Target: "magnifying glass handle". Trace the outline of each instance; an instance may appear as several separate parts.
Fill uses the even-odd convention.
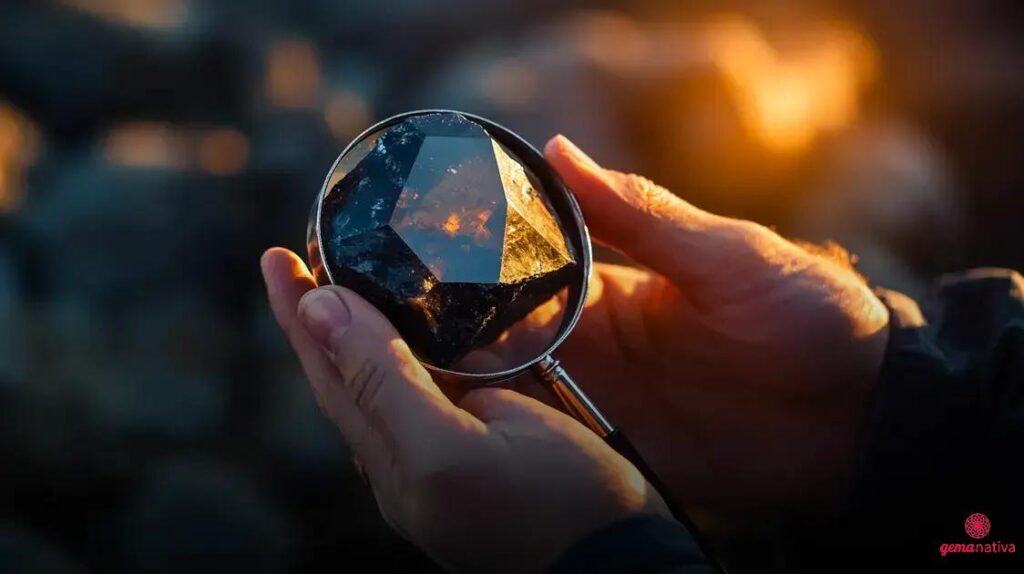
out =
[[[535,373],[541,381],[545,382],[563,404],[568,413],[589,428],[599,436],[605,439],[617,430],[603,415],[561,366],[559,361],[548,354],[535,365]]]
[[[549,355],[543,358],[536,367],[536,374],[554,393],[561,401],[568,413],[589,428],[604,440],[621,455],[635,465],[652,486],[664,495],[666,491],[657,476],[621,430],[617,429],[598,409],[561,366],[558,360]]]
[[[593,431],[618,453],[634,465],[645,479],[661,496],[672,515],[687,528],[698,546],[718,572],[725,572],[724,568],[710,555],[707,545],[697,528],[681,505],[676,502],[660,479],[639,453],[625,434],[610,423],[561,366],[558,360],[548,354],[534,367],[536,376],[547,385],[561,401],[568,413]]]

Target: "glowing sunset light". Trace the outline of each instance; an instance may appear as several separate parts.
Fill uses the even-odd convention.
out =
[[[823,24],[807,31],[805,41],[782,51],[771,45],[757,27],[748,20],[728,15],[703,26],[703,41],[714,64],[720,68],[732,88],[744,126],[766,146],[781,152],[796,152],[805,148],[822,132],[846,126],[857,116],[860,91],[873,77],[875,54],[870,42],[863,36],[837,25]]]

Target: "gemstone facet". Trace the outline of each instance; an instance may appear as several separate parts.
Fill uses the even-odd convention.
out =
[[[472,350],[488,344],[571,282],[578,260],[549,201],[544,196],[537,178],[479,124],[458,113],[440,112],[412,116],[364,137],[343,156],[329,179],[321,210],[321,239],[327,264],[335,283],[352,288],[385,314],[420,358],[445,369]]]

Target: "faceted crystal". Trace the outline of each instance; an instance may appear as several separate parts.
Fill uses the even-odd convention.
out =
[[[470,351],[496,340],[503,332],[569,284],[578,263],[549,202],[541,193],[537,179],[480,125],[455,112],[415,115],[364,138],[345,154],[329,180],[321,215],[321,233],[328,266],[336,283],[354,289],[387,315],[418,356],[437,366],[447,367]]]

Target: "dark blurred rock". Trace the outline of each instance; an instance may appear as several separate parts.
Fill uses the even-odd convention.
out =
[[[310,177],[318,183],[312,187],[318,188],[330,166],[340,149],[328,131],[322,113],[312,111],[274,110],[262,115],[253,127],[252,163],[259,172],[280,172],[299,177]]]
[[[105,162],[99,149],[95,153],[60,158],[59,167],[38,182],[39,187],[27,200],[18,222],[49,260],[43,263],[44,284],[55,292],[67,290],[102,306],[118,306],[140,297],[153,297],[180,290],[182,282],[199,291],[206,287],[202,281],[220,280],[213,265],[239,250],[245,236],[241,232],[249,222],[249,213],[234,203],[235,197],[216,179],[197,173],[169,168],[121,167]]]
[[[59,347],[64,353],[61,370],[52,379],[66,388],[70,397],[76,397],[77,409],[97,432],[118,442],[131,438],[153,440],[159,442],[191,441],[214,438],[225,415],[228,389],[225,380],[232,341],[231,332],[218,323],[218,315],[199,299],[179,295],[151,305],[134,305],[132,319],[111,321],[108,316],[68,304],[56,307],[50,324],[57,328]],[[95,327],[106,318],[107,329],[105,335]]]
[[[259,361],[259,375],[265,385],[257,425],[268,453],[283,462],[285,471],[308,475],[323,475],[335,477],[349,465],[349,456],[336,429],[320,412],[305,376],[294,353],[267,307],[261,301],[259,307],[253,311],[255,318],[252,333],[257,345]]]
[[[0,386],[22,383],[29,360],[25,353],[24,342],[24,334],[20,331],[23,325],[22,308],[24,304],[17,279],[17,272],[12,258],[6,249],[0,244]]]
[[[269,454],[284,463],[280,470],[306,479],[324,477],[330,480],[339,479],[341,473],[346,471],[350,461],[338,430],[320,412],[306,380],[293,356],[281,359],[264,361],[263,368],[267,376],[266,396],[260,415],[259,426]]]
[[[148,439],[157,443],[163,443],[215,437],[224,412],[224,387],[216,378],[199,374],[179,375],[157,371],[127,371],[119,369],[102,373],[102,377],[83,382],[88,386],[83,391],[87,417],[98,431],[107,436],[117,436],[123,439]]]
[[[226,328],[226,321],[196,297],[173,296],[149,306],[136,304],[127,318],[110,314],[84,298],[65,292],[35,309],[23,332],[32,367],[32,380],[13,389],[18,401],[17,414],[6,428],[17,437],[17,450],[35,465],[56,472],[83,472],[95,476],[130,477],[145,457],[169,448],[192,448],[204,444],[215,444],[225,431],[232,409],[230,378],[231,350],[238,348],[235,331]]]
[[[73,139],[94,132],[111,119],[146,116],[195,121],[236,120],[246,111],[243,76],[246,68],[241,47],[229,41],[230,34],[202,25],[202,17],[174,28],[138,29],[52,3],[16,3],[0,6],[0,89],[51,130]],[[203,3],[189,2],[195,7]]]
[[[247,479],[220,465],[197,462],[172,462],[154,467],[128,507],[123,520],[123,563],[126,572],[146,572],[154,574],[246,572],[251,573],[289,572],[294,560],[293,552],[297,531],[291,519]]]
[[[0,524],[0,572],[7,574],[75,574],[86,572],[78,564],[59,548],[25,530],[13,525]]]

